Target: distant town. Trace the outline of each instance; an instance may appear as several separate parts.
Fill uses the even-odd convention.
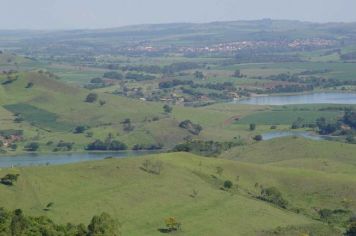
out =
[[[319,38],[311,38],[309,39],[286,40],[260,41],[254,41],[250,40],[246,41],[238,41],[215,44],[208,46],[173,46],[175,45],[167,46],[157,46],[146,42],[133,46],[127,46],[120,48],[120,51],[133,52],[167,52],[190,53],[223,53],[236,52],[241,50],[248,49],[252,50],[264,48],[280,48],[301,49],[305,48],[305,49],[328,48],[336,45],[338,41]]]

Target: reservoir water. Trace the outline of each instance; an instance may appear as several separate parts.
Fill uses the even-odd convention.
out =
[[[266,133],[262,134],[263,141],[264,140],[269,140],[277,138],[293,136],[307,138],[305,139],[318,140],[316,141],[326,140],[327,138],[323,136],[318,135],[312,132],[302,131],[273,131]]]
[[[263,105],[276,105],[311,104],[356,104],[356,93],[343,93],[312,93],[308,94],[288,95],[279,95],[261,96],[248,98],[234,101],[234,103],[239,104]]]
[[[5,167],[20,166],[22,167],[27,166],[52,165],[58,165],[70,163],[74,163],[86,161],[100,160],[104,159],[108,157],[120,158],[131,157],[136,157],[148,154],[158,153],[158,151],[129,151],[125,152],[96,152],[90,153],[52,154],[38,154],[32,153],[13,156],[0,156],[0,167],[5,168]]]

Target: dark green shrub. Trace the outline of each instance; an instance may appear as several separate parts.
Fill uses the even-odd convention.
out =
[[[25,149],[28,151],[34,152],[38,150],[39,148],[39,144],[36,142],[32,142],[28,144],[25,146]]]
[[[186,129],[191,133],[195,135],[199,135],[200,133],[203,129],[201,125],[197,124],[195,124],[189,120],[185,120],[179,124],[179,127],[185,129]]]
[[[115,71],[112,71],[104,73],[103,77],[106,78],[112,79],[119,80],[123,79],[125,77],[120,73]]]
[[[256,128],[256,124],[253,123],[249,125],[249,129],[250,131],[254,131]]]
[[[227,179],[224,183],[224,188],[228,189],[232,188],[233,184],[232,181],[228,180]]]
[[[94,216],[88,226],[88,236],[116,236],[118,231],[118,226],[114,219],[108,214],[106,213],[102,213],[102,214],[98,216]]]
[[[86,98],[85,101],[89,103],[93,103],[97,101],[98,97],[99,96],[95,93],[89,93]]]
[[[74,133],[78,134],[83,133],[89,128],[86,126],[80,125],[82,126],[78,126],[74,129]]]
[[[356,220],[355,222],[351,222],[351,223],[348,228],[345,234],[347,236],[356,236]]]
[[[288,204],[288,201],[283,198],[281,192],[275,187],[271,187],[267,188],[264,188],[262,189],[260,199],[270,202],[282,208],[287,208]]]
[[[18,145],[16,143],[12,143],[10,146],[11,149],[15,151],[16,149],[17,151]]]
[[[173,108],[166,104],[163,106],[163,109],[166,114],[167,113],[171,113],[173,109]]]
[[[17,182],[19,175],[20,174],[7,174],[7,175],[0,179],[0,180],[2,184],[11,186],[14,185],[15,182]]]
[[[34,86],[33,82],[29,82],[26,86],[25,88],[32,88]]]

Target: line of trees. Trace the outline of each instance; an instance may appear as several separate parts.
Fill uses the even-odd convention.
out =
[[[14,211],[8,211],[3,208],[0,208],[0,235],[11,235],[15,236],[26,235],[55,235],[78,236],[117,236],[121,235],[119,229],[118,223],[107,213],[103,213],[92,218],[88,226],[81,224],[76,225],[76,224],[69,223],[65,225],[60,225],[55,223],[46,216],[33,217],[25,215],[21,209],[17,209]]]

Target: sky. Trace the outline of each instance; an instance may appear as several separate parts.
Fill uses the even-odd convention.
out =
[[[204,22],[242,20],[251,20],[267,18],[276,19],[288,19],[318,22],[356,22],[356,0],[0,0],[0,29],[69,29],[102,28],[118,27],[127,25],[184,22],[200,23]]]

